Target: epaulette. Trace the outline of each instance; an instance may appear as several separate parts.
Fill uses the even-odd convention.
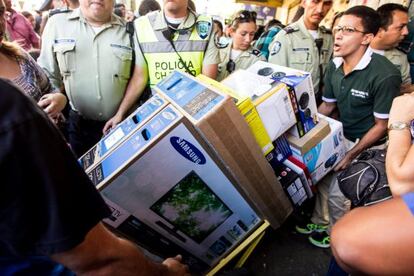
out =
[[[287,34],[292,33],[300,30],[299,29],[298,27],[297,27],[287,26],[283,29],[286,33]]]
[[[71,10],[66,8],[64,9],[54,9],[49,11],[49,17],[50,17],[57,14],[63,13],[67,13],[73,11]]]
[[[256,56],[259,57],[262,55],[261,51],[255,48],[253,48],[250,52],[251,54]]]
[[[331,34],[332,34],[332,32],[329,28],[328,30],[325,26],[320,26],[319,28],[322,33]]]

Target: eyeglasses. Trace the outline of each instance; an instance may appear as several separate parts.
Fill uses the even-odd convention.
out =
[[[235,71],[236,63],[232,60],[230,59],[226,65],[226,69],[230,74]]]
[[[257,15],[257,13],[253,11],[250,11],[244,10],[239,12],[238,12],[235,18],[233,19],[232,24],[232,25],[237,22],[238,23],[243,23],[247,22],[256,21]]]
[[[366,34],[366,32],[359,30],[354,27],[348,26],[342,26],[338,25],[334,27],[333,32],[335,34],[339,32],[340,31],[342,31],[342,34],[345,35],[350,35],[356,32],[364,34]]]

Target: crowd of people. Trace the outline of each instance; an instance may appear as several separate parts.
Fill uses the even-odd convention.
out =
[[[137,15],[111,0],[61,0],[45,1],[39,11],[49,10],[43,15],[13,10],[11,0],[0,0],[0,88],[2,96],[0,103],[0,171],[4,178],[0,217],[0,274],[9,275],[20,271],[33,275],[52,273],[56,275],[88,274],[151,275],[185,275],[189,272],[179,256],[167,259],[161,265],[150,261],[131,243],[117,237],[105,228],[101,220],[110,214],[104,202],[76,162],[75,157],[79,157],[95,144],[140,104],[150,97],[154,86],[176,69],[195,76],[201,74],[220,81],[239,69],[245,69],[259,60],[310,72],[320,113],[342,121],[348,152],[330,174],[320,181],[314,210],[310,221],[299,222],[295,229],[300,233],[309,235],[309,242],[324,249],[331,246],[337,263],[346,271],[376,274],[414,273],[413,258],[414,232],[409,230],[414,223],[414,176],[411,161],[414,157],[412,145],[414,119],[413,69],[409,59],[413,52],[410,47],[398,49],[404,39],[411,39],[408,8],[398,4],[384,4],[376,10],[365,6],[355,6],[335,15],[330,29],[320,25],[332,7],[333,0],[305,0],[301,1],[302,12],[295,21],[285,26],[275,19],[270,21],[259,36],[255,11],[237,10],[226,27],[210,16],[197,13],[193,2],[186,0],[163,1],[162,8],[156,0],[142,0]],[[369,148],[387,148],[386,169],[394,199],[371,207],[358,208],[349,212],[350,204],[338,187],[337,173],[347,168],[360,153]],[[18,91],[19,89],[37,103],[38,108]]]

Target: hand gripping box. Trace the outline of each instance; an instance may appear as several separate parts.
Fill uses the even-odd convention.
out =
[[[292,211],[292,206],[283,191],[281,186],[262,153],[245,120],[231,98],[210,85],[183,72],[175,71],[155,86],[155,90],[163,96],[176,107],[187,117],[220,157],[226,166],[233,174],[236,180],[236,187],[262,217],[267,219],[273,228],[278,228]]]
[[[223,84],[216,81],[205,76],[201,74],[196,77],[202,81],[211,85],[219,90],[224,93],[232,97],[236,105],[248,124],[254,136],[264,155],[269,154],[274,148],[273,144],[257,111],[253,103],[249,97],[239,95]]]
[[[88,174],[112,208],[112,217],[105,221],[155,255],[166,257],[183,254],[193,273],[200,273],[214,265],[263,221],[236,190],[232,175],[188,120],[170,104],[140,127],[122,143],[96,164]]]
[[[277,83],[285,83],[290,89],[294,91],[293,104],[294,108],[297,113],[297,124],[289,130],[291,134],[297,137],[301,137],[313,128],[317,122],[317,106],[311,77],[310,73],[291,68],[281,66],[261,61],[258,61],[249,67],[247,71],[264,77]]]
[[[319,116],[328,122],[330,127],[331,132],[319,143],[307,152],[303,152],[299,149],[291,145],[292,152],[294,157],[306,165],[311,173],[312,181],[315,185],[322,178],[345,156],[346,152],[345,140],[344,139],[342,123],[336,120],[319,114]]]
[[[78,161],[86,172],[110,152],[120,143],[126,139],[139,127],[168,104],[163,98],[155,95],[149,99],[149,100],[139,107],[129,116],[119,124],[108,134],[104,137],[93,147],[80,157]]]
[[[241,97],[247,97],[251,98],[271,140],[275,140],[284,133],[296,123],[296,119],[295,114],[287,87],[281,83],[276,84],[273,80],[252,73],[245,70],[238,70],[226,78],[221,83],[230,88],[238,95]]]

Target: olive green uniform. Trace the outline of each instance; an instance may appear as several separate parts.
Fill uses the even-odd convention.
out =
[[[384,56],[394,64],[401,73],[402,81],[403,84],[411,84],[410,67],[410,65],[407,58],[407,55],[401,51],[395,48],[394,49],[388,50],[385,51]]]
[[[259,50],[253,47],[251,47],[244,51],[234,60],[235,66],[235,70],[242,69],[246,69],[257,61],[266,61],[265,55],[264,57]],[[228,43],[230,44],[226,47],[219,50],[220,62],[218,68],[218,73],[217,80],[220,81],[227,77],[230,74],[227,70],[227,64],[230,60],[232,47],[232,43]]]
[[[306,28],[302,17],[298,21],[291,24],[279,32],[275,37],[269,47],[269,62],[274,64],[310,72],[312,76],[315,94],[319,93],[319,85],[321,77],[320,71],[324,72],[332,54],[332,49],[333,41],[331,32],[322,27],[318,28],[318,38],[323,40],[320,52],[320,54],[314,38]],[[323,67],[320,69],[320,65]]]

